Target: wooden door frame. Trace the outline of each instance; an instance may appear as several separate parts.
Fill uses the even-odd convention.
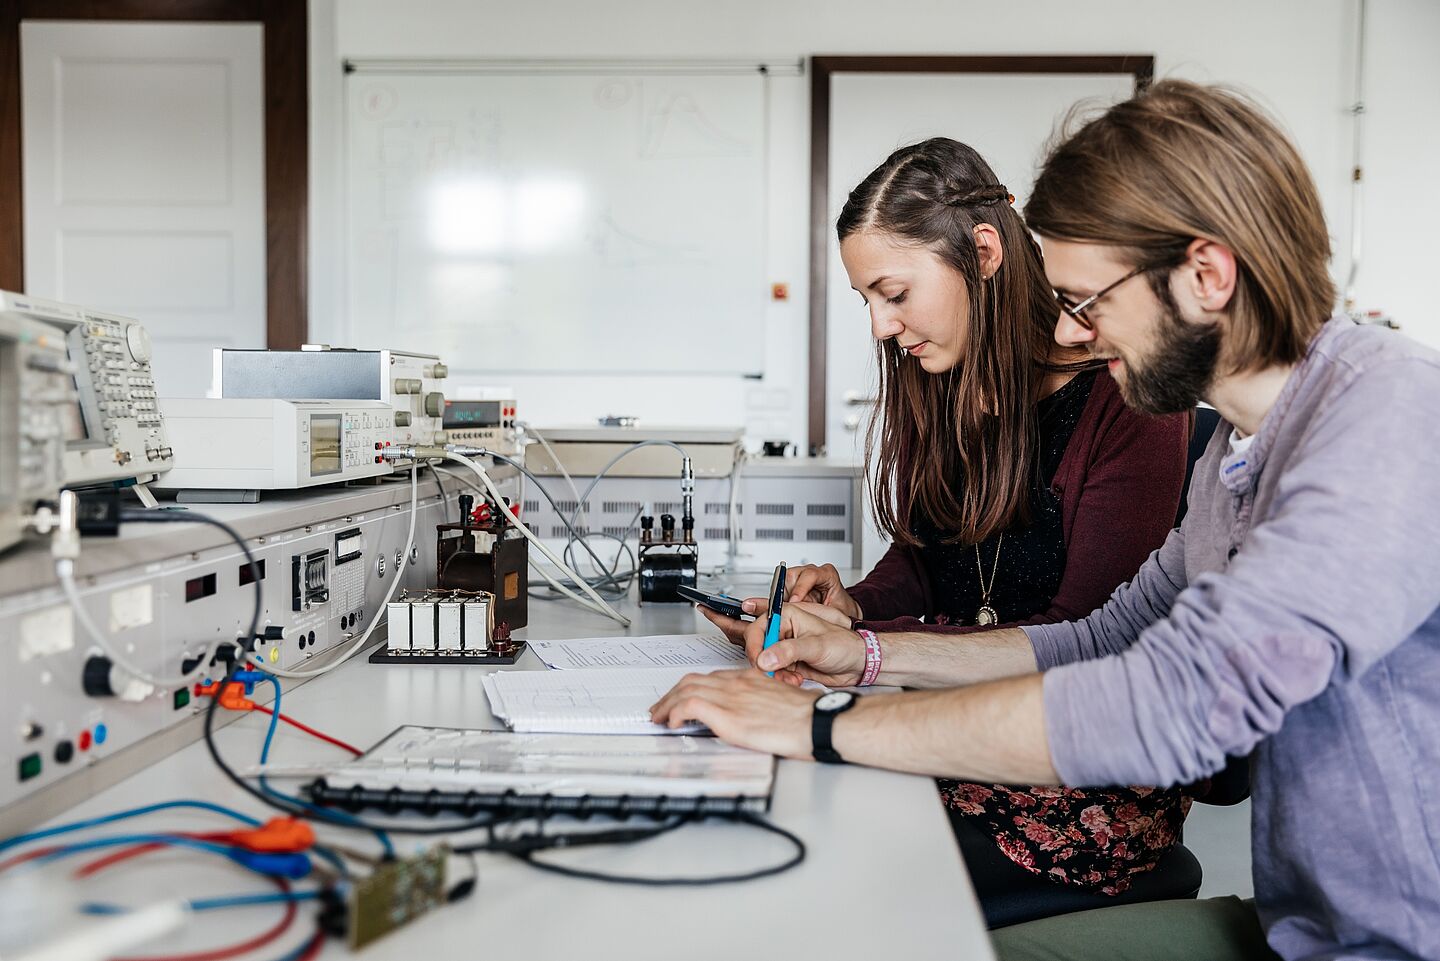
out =
[[[307,298],[308,115],[308,3],[304,0],[0,0],[0,288],[24,291],[24,254],[20,26],[24,20],[259,22],[263,27],[264,176],[266,230],[266,334],[270,348],[297,348],[308,339]]]
[[[1133,74],[1137,93],[1149,86],[1154,76],[1154,56],[1146,55],[1078,56],[815,56],[810,58],[811,126],[810,149],[810,228],[808,449],[812,456],[826,452],[828,243],[831,229],[828,209],[831,84],[834,73],[1005,73],[1028,74]]]

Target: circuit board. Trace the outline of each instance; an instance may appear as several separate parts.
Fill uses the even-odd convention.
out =
[[[447,846],[439,845],[410,858],[380,864],[371,875],[354,883],[349,900],[349,943],[351,950],[358,950],[446,903],[446,863],[449,852]]]

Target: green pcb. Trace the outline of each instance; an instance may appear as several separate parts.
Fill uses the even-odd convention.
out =
[[[439,845],[411,858],[380,864],[371,875],[354,883],[349,900],[349,940],[351,949],[356,950],[384,936],[446,902],[445,874],[448,847]]]

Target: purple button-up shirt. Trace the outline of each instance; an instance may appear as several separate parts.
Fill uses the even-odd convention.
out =
[[[1252,755],[1253,868],[1257,909],[1272,947],[1285,958],[1440,958],[1440,379],[1440,356],[1399,335],[1336,317],[1327,323],[1287,382],[1247,451],[1231,453],[1223,423],[1194,473],[1185,523],[1103,607],[1082,621],[1026,628],[1042,670],[1048,739],[1056,768],[1068,785],[1188,783],[1222,769],[1227,755]]]

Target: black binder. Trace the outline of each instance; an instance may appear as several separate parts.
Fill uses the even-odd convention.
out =
[[[406,726],[398,728],[360,757],[312,783],[306,791],[315,803],[355,811],[369,809],[393,815],[407,812],[472,818],[485,814],[505,816],[714,817],[768,813],[773,791],[775,758],[732,747],[708,737],[640,736],[588,734],[528,734],[499,731]]]

